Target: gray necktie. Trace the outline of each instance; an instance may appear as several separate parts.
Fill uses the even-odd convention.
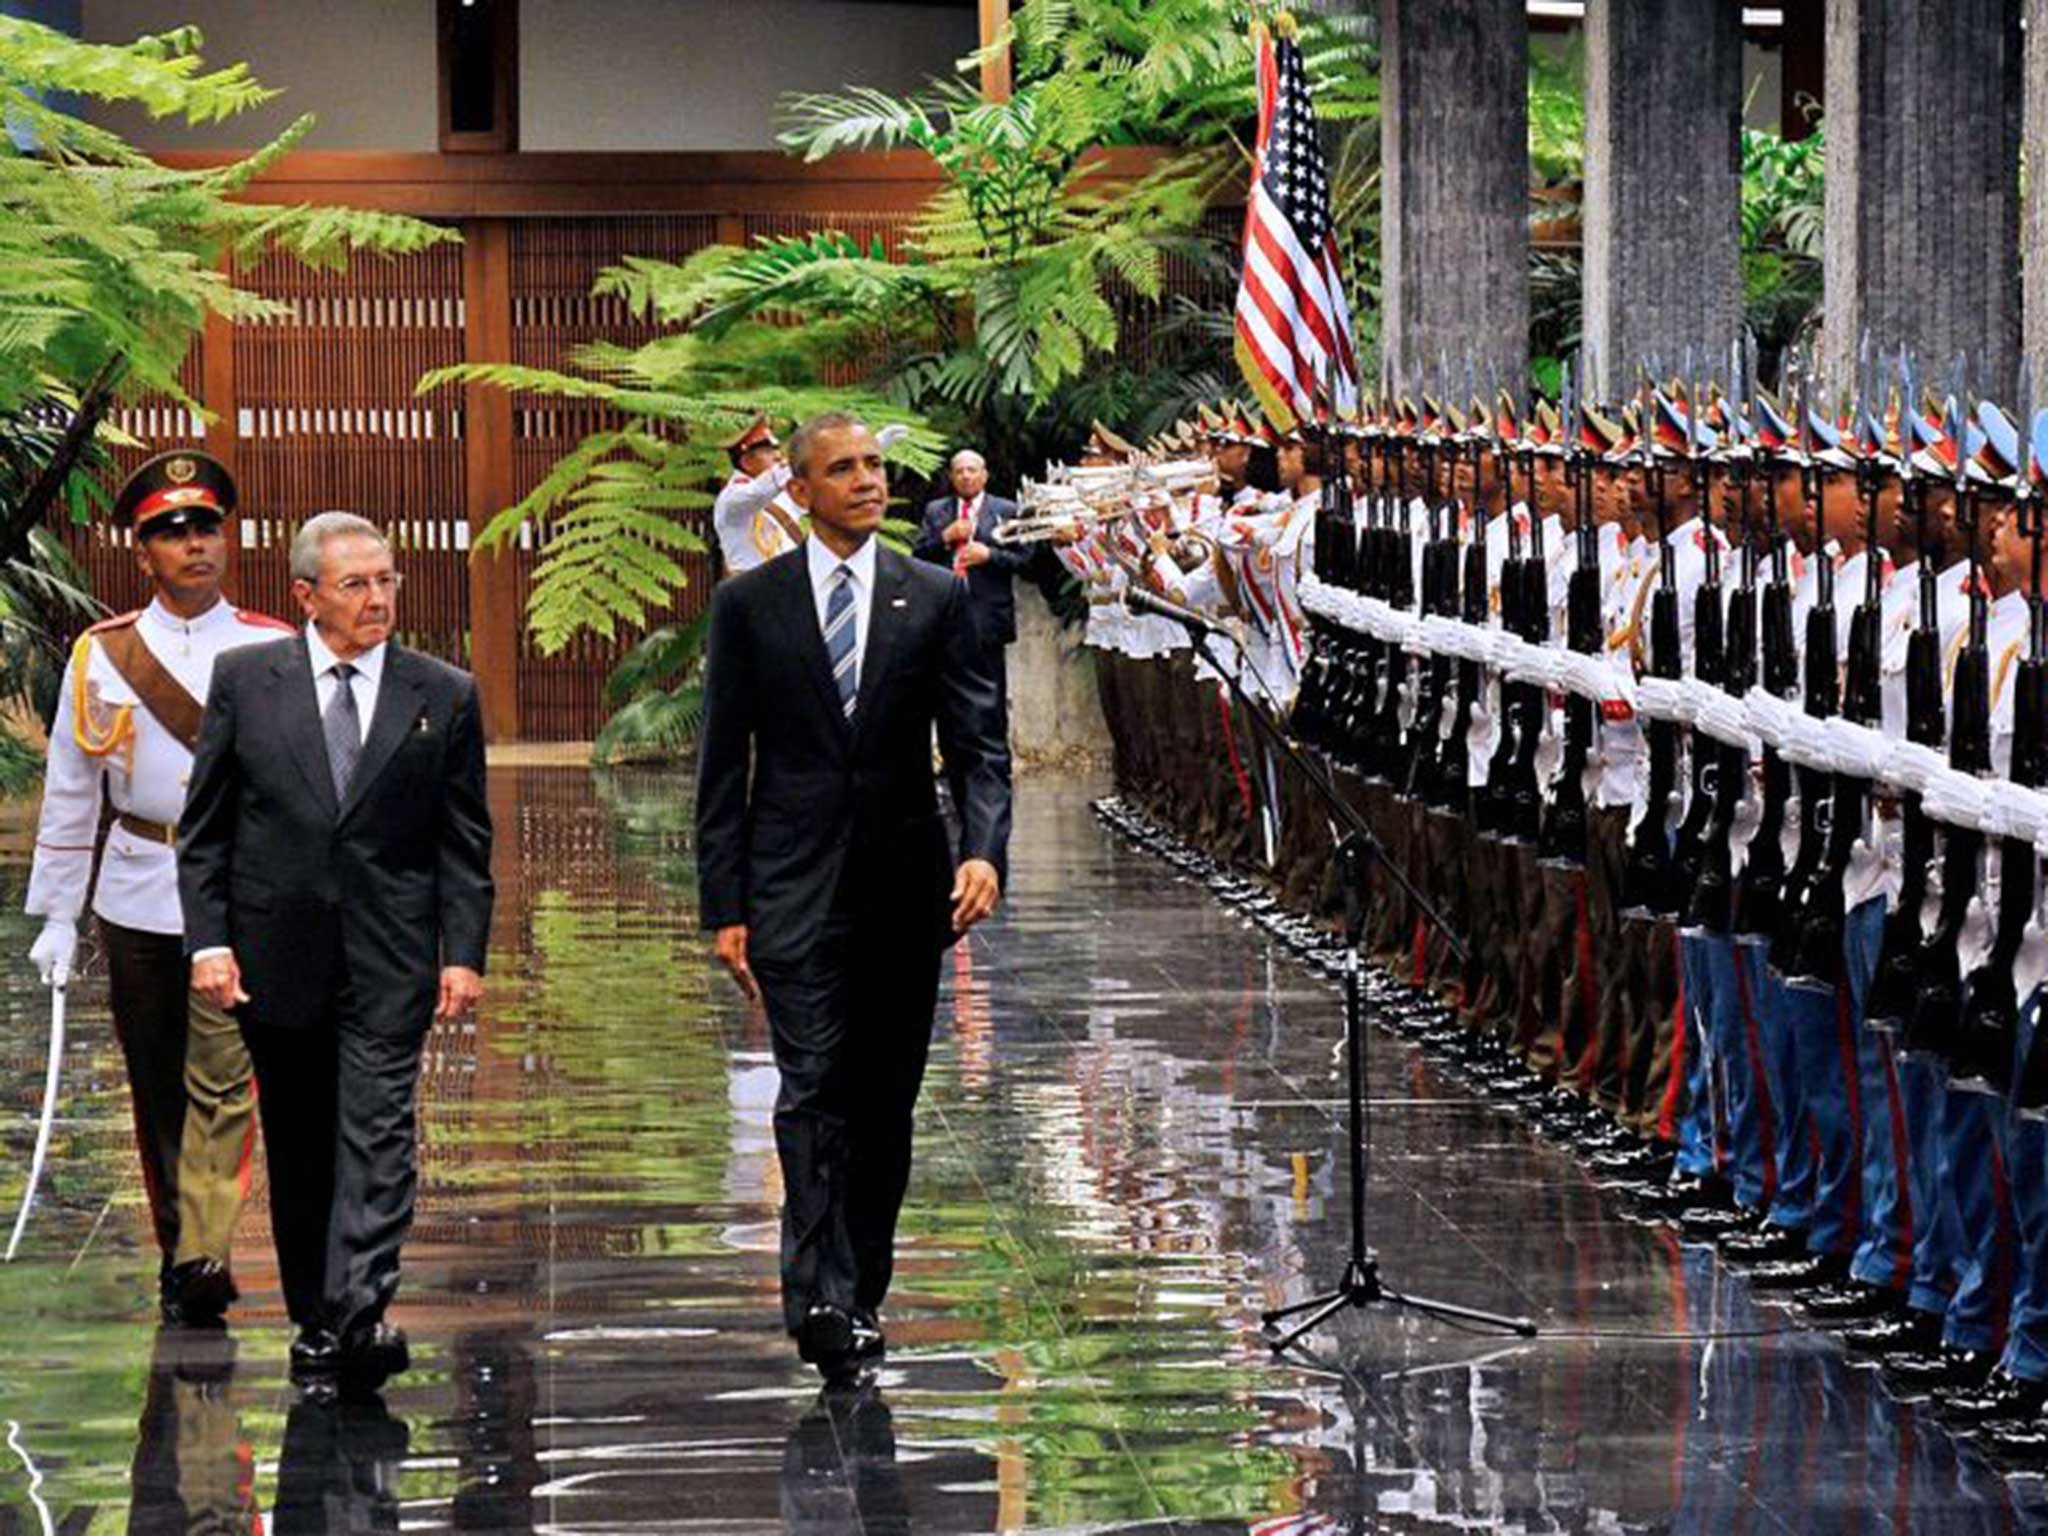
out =
[[[844,715],[851,720],[856,708],[859,686],[859,668],[855,651],[856,619],[850,568],[842,564],[835,573],[827,604],[824,637],[836,687]]]
[[[360,716],[351,681],[358,669],[347,662],[334,664],[330,671],[336,682],[335,692],[323,714],[323,733],[338,802],[344,800],[362,749]]]

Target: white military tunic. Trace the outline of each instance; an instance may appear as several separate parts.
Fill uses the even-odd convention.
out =
[[[791,473],[787,465],[780,465],[755,478],[736,472],[714,501],[713,520],[727,574],[737,574],[766,562],[795,547],[772,507],[780,511],[792,526],[800,526],[801,512],[786,492]]]
[[[101,784],[114,811],[172,828],[181,816],[194,756],[146,707],[107,657],[98,636],[132,624],[155,659],[197,700],[204,703],[217,656],[238,647],[277,640],[292,628],[266,616],[241,612],[224,600],[189,622],[154,600],[139,613],[106,622],[80,638],[66,671],[51,733],[43,799],[25,911],[48,920],[76,921],[85,903],[101,809]],[[145,932],[173,935],[183,933],[174,850],[167,842],[151,840],[116,822],[110,830],[93,901],[94,912],[112,924]]]

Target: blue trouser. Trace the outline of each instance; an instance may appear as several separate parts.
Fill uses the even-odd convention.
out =
[[[1684,1031],[1684,1098],[1677,1121],[1676,1170],[1690,1177],[1704,1177],[1715,1172],[1719,1165],[1714,1079],[1715,1067],[1700,1002],[1710,989],[1701,972],[1694,938],[1679,934],[1680,967],[1681,1025]]]
[[[2048,1379],[2048,1124],[2037,1118],[2010,1115],[2006,1141],[2017,1246],[2007,1341],[2001,1365],[2010,1374],[2029,1380]],[[2020,1062],[2025,1060],[2035,1030],[2040,1027],[2043,994],[2037,990],[2027,1001],[2022,1012],[2019,1036]]]
[[[1734,942],[1725,936],[1688,932],[1683,938],[1689,1013],[1699,1018],[1709,1084],[1718,1113],[1713,1124],[1720,1130],[1720,1160],[1738,1203],[1749,1208],[1767,1207],[1775,1192],[1774,1140],[1771,1106],[1764,1079],[1763,1052],[1747,984],[1738,977]]]
[[[1909,1186],[1915,1221],[1909,1305],[1918,1310],[1945,1314],[1954,1293],[1962,1240],[1960,1221],[1946,1163],[1947,1144],[1941,1130],[1947,1097],[1945,1063],[1931,1054],[1898,1052],[1895,1057],[1909,1141]]]
[[[1808,1225],[1809,1248],[1813,1253],[1848,1257],[1862,1233],[1862,1117],[1857,1074],[1850,993],[1844,981],[1829,990],[1781,987],[1798,1046],[1814,1147],[1815,1170],[1811,1220]]]
[[[1757,1026],[1775,1137],[1771,1151],[1775,1172],[1775,1186],[1768,1215],[1773,1222],[1792,1229],[1806,1229],[1815,1220],[1815,1194],[1820,1165],[1816,1154],[1825,1135],[1808,1114],[1825,1106],[1808,1104],[1809,1087],[1827,1088],[1803,1054],[1797,1000],[1769,969],[1767,943],[1739,941],[1734,948],[1738,983]]]
[[[1915,1208],[1909,1192],[1908,1176],[1911,1160],[1906,1113],[1890,1036],[1868,1028],[1864,1021],[1869,988],[1875,977],[1881,953],[1886,902],[1874,896],[1848,914],[1844,929],[1845,967],[1858,1064],[1857,1084],[1862,1124],[1862,1180],[1863,1232],[1851,1266],[1855,1279],[1890,1289],[1906,1290],[1911,1280]]]
[[[1953,1197],[1957,1223],[1956,1286],[1946,1314],[1943,1339],[1953,1347],[1976,1350],[1999,1349],[2004,1345],[2014,1260],[2013,1217],[2004,1147],[2007,1105],[2001,1096],[1952,1090],[1947,1093],[1942,1123],[1945,1162],[1944,1181]]]

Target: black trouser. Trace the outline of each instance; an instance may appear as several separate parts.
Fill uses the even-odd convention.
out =
[[[330,1016],[306,1028],[244,1030],[256,1067],[269,1173],[272,1221],[287,1309],[295,1325],[349,1331],[379,1322],[398,1286],[400,1247],[412,1221],[417,1182],[416,1085],[427,1025],[395,1036],[364,1029],[346,992]]]
[[[380,1396],[334,1401],[311,1397],[297,1400],[287,1414],[280,1451],[271,1526],[276,1535],[399,1530],[400,1470],[410,1447],[408,1423],[389,1414]]]
[[[1006,642],[983,644],[980,653],[981,666],[994,682],[998,717],[1003,722],[1006,739],[1008,720]],[[964,815],[965,797],[965,773],[949,760],[944,764],[946,782],[956,813]]]
[[[762,988],[781,1084],[773,1119],[784,1184],[781,1267],[785,1323],[794,1333],[813,1304],[875,1310],[886,1296],[892,1273],[895,1228],[910,1174],[913,1113],[926,1065],[938,984],[938,956],[903,937],[900,913],[843,892],[806,953],[789,961],[754,960],[752,968]]]

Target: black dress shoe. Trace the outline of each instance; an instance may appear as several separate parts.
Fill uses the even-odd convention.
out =
[[[1830,1323],[1856,1323],[1888,1316],[1901,1311],[1905,1305],[1905,1293],[1852,1278],[1838,1284],[1811,1288],[1797,1298],[1805,1312],[1816,1321]]]
[[[239,1293],[226,1266],[217,1259],[203,1258],[176,1265],[165,1279],[165,1319],[199,1327],[219,1322],[227,1309],[238,1297]],[[175,1320],[169,1315],[174,1305],[178,1316]]]
[[[1590,1161],[1590,1170],[1595,1181],[1605,1187],[1611,1184],[1632,1185],[1639,1184],[1660,1187],[1667,1185],[1675,1165],[1673,1153],[1646,1145],[1623,1155],[1604,1155]]]
[[[821,1366],[847,1356],[854,1346],[854,1319],[846,1309],[821,1303],[812,1305],[806,1313],[796,1335],[799,1356],[804,1362]]]
[[[2037,1416],[2032,1418],[1991,1421],[1980,1426],[1973,1440],[1976,1447],[1997,1461],[2023,1466],[2036,1467],[2048,1462],[2048,1419]]]
[[[2019,1378],[2001,1369],[1996,1369],[1976,1388],[1939,1390],[1935,1394],[1936,1405],[1943,1414],[1960,1423],[1981,1423],[1994,1420],[2018,1420],[2037,1417],[2048,1400],[2048,1382]]]
[[[1807,1235],[1804,1229],[1791,1227],[1769,1220],[1753,1231],[1733,1231],[1717,1243],[1723,1257],[1738,1263],[1759,1263],[1808,1257]]]
[[[1845,1331],[1840,1336],[1850,1350],[1883,1358],[1895,1355],[1929,1355],[1939,1349],[1943,1328],[1941,1314],[1910,1308]]]
[[[864,1362],[877,1362],[886,1354],[886,1337],[875,1311],[865,1308],[856,1308],[851,1315],[852,1339],[849,1354],[856,1360]]]
[[[1690,1241],[1713,1243],[1734,1232],[1753,1230],[1762,1224],[1764,1217],[1762,1212],[1753,1207],[1735,1206],[1699,1206],[1683,1210],[1678,1219],[1682,1235]]]
[[[1945,1345],[1930,1354],[1913,1353],[1892,1355],[1884,1361],[1884,1372],[1888,1384],[1899,1397],[1928,1396],[1942,1389],[1972,1388],[1980,1385],[1987,1379],[1996,1362],[1996,1356],[1989,1350],[1964,1350]]]
[[[338,1368],[340,1353],[339,1341],[333,1332],[324,1328],[301,1328],[293,1339],[289,1352],[290,1375],[294,1381],[318,1377],[331,1377]]]
[[[1769,1291],[1791,1290],[1838,1281],[1848,1275],[1849,1261],[1845,1256],[1807,1254],[1803,1256],[1760,1263],[1747,1270],[1747,1277],[1753,1289]]]
[[[403,1331],[383,1321],[354,1328],[340,1341],[339,1373],[345,1386],[355,1391],[376,1390],[391,1377],[409,1369],[410,1361],[408,1341]]]

